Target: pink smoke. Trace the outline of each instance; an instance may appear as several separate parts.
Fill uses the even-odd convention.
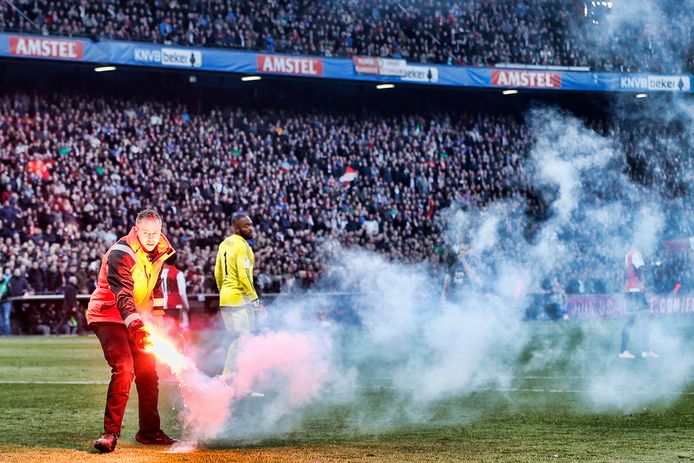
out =
[[[180,352],[177,346],[167,335],[152,327],[150,331],[150,343],[145,350],[154,354],[159,361],[167,365],[177,380],[184,403],[184,411],[183,415],[184,427],[193,445],[199,441],[213,438],[221,430],[229,416],[234,389],[220,378],[210,378],[198,370],[193,360]]]
[[[282,411],[287,412],[308,402],[317,395],[327,380],[329,371],[327,357],[330,352],[330,343],[316,336],[298,333],[276,332],[255,336],[245,336],[240,339],[235,373],[230,384],[219,376],[211,378],[199,371],[192,360],[175,350],[165,338],[158,336],[153,348],[160,361],[168,365],[178,381],[184,404],[183,418],[186,437],[185,442],[173,451],[190,451],[199,442],[213,439],[219,435],[232,413],[234,397],[243,397],[242,392],[250,390],[258,383],[279,393],[283,403],[287,404]],[[268,384],[269,376],[280,374],[281,384]]]
[[[256,336],[247,336],[240,338],[239,351],[236,362],[237,371],[233,377],[233,385],[237,390],[242,391],[253,389],[255,384],[267,382],[270,374],[280,374],[283,378],[282,387],[288,393],[287,401],[296,407],[306,403],[316,396],[327,381],[329,372],[327,357],[330,351],[330,342],[315,335],[280,331]]]
[[[234,394],[234,388],[224,382],[220,377],[210,378],[193,368],[181,372],[177,376],[185,408],[183,416],[185,430],[188,435],[187,440],[194,443],[211,439],[218,435],[231,414],[231,405]]]

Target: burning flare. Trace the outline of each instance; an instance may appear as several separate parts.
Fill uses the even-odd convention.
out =
[[[165,336],[155,332],[150,332],[148,344],[144,348],[145,352],[152,353],[161,361],[167,365],[176,376],[179,376],[183,371],[194,368],[193,362],[188,358],[179,352],[173,342]]]
[[[186,440],[171,450],[178,452],[192,451],[198,443],[208,441],[217,437],[230,417],[235,400],[246,395],[241,391],[249,391],[257,383],[268,384],[269,372],[277,373],[283,378],[281,384],[274,384],[274,388],[279,388],[280,397],[273,402],[273,410],[269,417],[276,420],[316,398],[330,376],[330,368],[326,353],[331,351],[331,345],[326,339],[300,333],[276,332],[242,338],[235,374],[227,379],[221,376],[209,377],[198,370],[193,360],[179,352],[174,341],[154,327],[149,327],[149,341],[144,350],[155,355],[157,359],[168,366],[176,378],[184,404],[183,418]]]
[[[182,442],[172,450],[178,452],[187,452],[195,448],[197,442],[212,439],[221,431],[231,412],[231,403],[234,396],[234,388],[228,384],[220,376],[211,378],[199,371],[192,360],[178,351],[174,342],[164,334],[150,330],[149,341],[144,350],[155,355],[157,359],[168,366],[176,378],[178,383],[185,406],[183,416],[187,437],[186,441]]]

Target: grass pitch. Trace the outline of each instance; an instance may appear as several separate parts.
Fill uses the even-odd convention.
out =
[[[379,407],[394,407],[387,430],[357,422],[349,405],[336,406],[314,405],[303,411],[296,426],[272,436],[251,442],[233,442],[184,453],[168,453],[162,448],[140,446],[132,438],[137,430],[136,394],[134,386],[125,419],[123,434],[114,455],[98,455],[91,447],[101,428],[105,396],[109,374],[96,337],[22,337],[0,338],[0,462],[83,462],[87,461],[168,462],[217,462],[224,461],[253,462],[379,461],[570,462],[694,462],[694,379],[683,390],[677,391],[668,403],[626,412],[608,408],[601,411],[587,411],[579,403],[569,354],[552,358],[551,364],[536,374],[517,377],[507,390],[496,389],[482,390],[441,401],[425,421],[414,424],[404,418],[400,423],[396,404],[388,389],[377,385],[363,390],[359,406],[368,408],[361,416],[368,418],[370,411],[378,412]],[[555,345],[566,346],[566,340],[596,332],[594,322],[570,322],[565,324],[538,323],[533,325],[534,337],[521,356],[527,361]],[[173,384],[163,384],[160,405],[164,429],[176,437],[182,431],[176,410],[177,393]],[[682,317],[678,323],[679,329],[694,333],[694,317]]]

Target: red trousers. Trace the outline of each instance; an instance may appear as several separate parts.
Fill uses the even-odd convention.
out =
[[[153,433],[160,430],[160,417],[158,411],[158,378],[155,359],[154,355],[143,352],[133,344],[126,327],[122,324],[97,322],[90,325],[100,342],[107,362],[111,368],[112,373],[107,395],[106,406],[104,418],[104,431],[116,433],[119,437],[132,382],[134,377],[138,394],[139,416],[139,428],[144,433]]]

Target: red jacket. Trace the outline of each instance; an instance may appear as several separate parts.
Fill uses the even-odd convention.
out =
[[[163,298],[160,286],[160,273],[165,260],[176,252],[162,233],[158,246],[149,253],[140,245],[134,226],[128,235],[117,241],[103,256],[97,286],[90,299],[87,312],[87,323],[106,322],[129,324],[136,319],[141,319],[141,314],[163,315]]]

